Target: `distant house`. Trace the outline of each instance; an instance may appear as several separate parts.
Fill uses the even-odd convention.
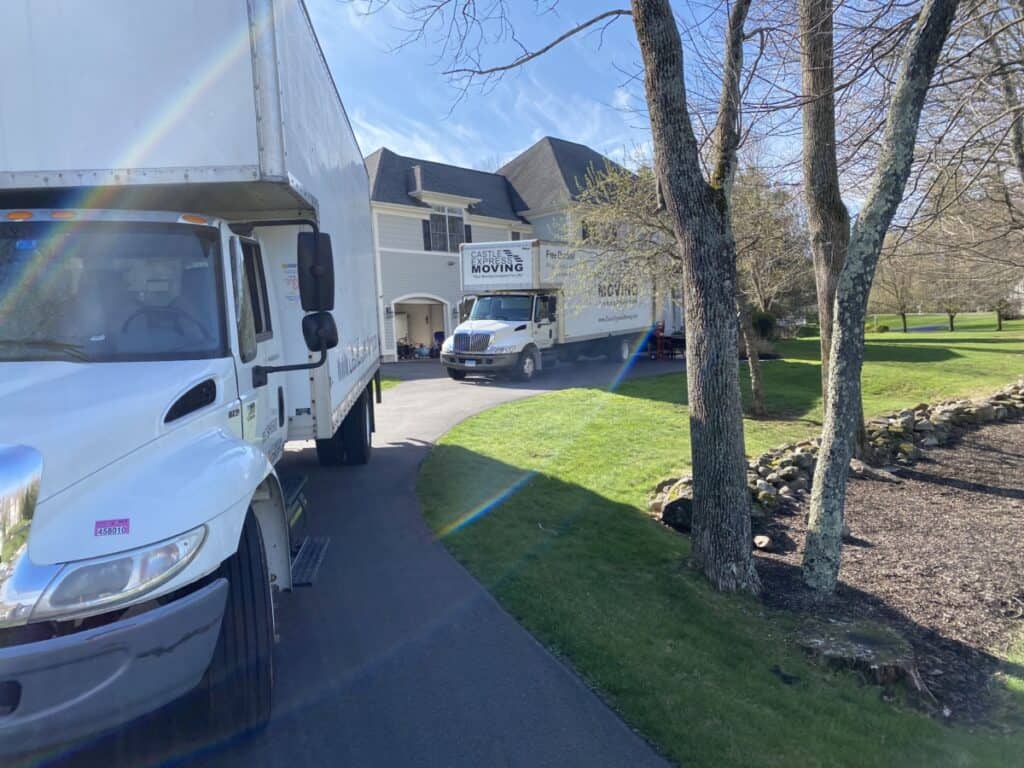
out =
[[[494,173],[401,156],[384,147],[366,157],[374,221],[376,260],[380,290],[379,309],[383,334],[383,355],[386,360],[397,359],[399,341],[430,346],[436,335],[448,335],[458,323],[462,293],[460,289],[458,253],[460,243],[525,239],[566,240],[570,224],[568,209],[577,196],[591,168],[601,171],[612,161],[587,146],[546,136]]]

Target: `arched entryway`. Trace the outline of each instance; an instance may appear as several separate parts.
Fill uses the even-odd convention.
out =
[[[449,317],[449,303],[440,297],[428,294],[416,294],[399,297],[392,302],[392,319],[397,359],[427,359],[437,356],[441,342],[448,335]]]

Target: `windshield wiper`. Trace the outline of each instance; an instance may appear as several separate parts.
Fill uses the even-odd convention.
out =
[[[5,346],[15,346],[34,347],[53,350],[65,353],[74,359],[81,361],[88,361],[89,357],[83,351],[83,347],[74,343],[51,340],[25,338],[23,339],[0,339],[0,347]]]

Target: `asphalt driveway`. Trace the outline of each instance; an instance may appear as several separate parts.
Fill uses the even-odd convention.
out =
[[[665,763],[568,668],[548,653],[434,540],[423,521],[415,493],[416,470],[434,441],[461,420],[497,404],[548,390],[576,386],[606,386],[620,374],[620,368],[601,360],[547,370],[529,384],[454,382],[442,377],[439,364],[414,363],[390,365],[384,374],[409,380],[386,392],[384,405],[378,406],[374,456],[369,466],[321,469],[310,446],[297,446],[284,458],[284,468],[308,473],[309,534],[331,536],[331,545],[315,586],[282,596],[278,603],[280,642],[275,652],[276,684],[273,719],[265,732],[211,748],[186,737],[187,702],[133,725],[129,742],[107,739],[71,757],[74,763],[111,765],[166,762],[215,766],[641,766]],[[629,375],[648,375],[681,369],[681,363],[641,361]]]

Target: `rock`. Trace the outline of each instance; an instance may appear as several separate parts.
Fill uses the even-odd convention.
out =
[[[792,489],[787,485],[785,485],[780,487],[778,491],[780,496],[792,496]]]
[[[661,519],[663,523],[676,530],[685,533],[690,532],[692,526],[693,504],[691,497],[683,495],[665,504],[661,514]]]
[[[770,537],[766,535],[757,535],[753,537],[753,543],[755,548],[762,551],[772,551],[772,541]]]
[[[649,501],[649,511],[656,516],[660,516],[662,512],[665,500],[664,496],[660,495]]]
[[[757,502],[751,504],[750,509],[750,515],[752,519],[760,520],[768,517],[768,512]]]
[[[659,482],[654,489],[654,493],[657,494],[667,490],[681,481],[682,478],[668,478]]]
[[[920,458],[921,454],[920,450],[917,446],[910,442],[903,442],[899,444],[897,449],[901,456],[909,461],[913,461]]]
[[[794,479],[800,475],[800,469],[794,465],[790,465],[782,468],[778,473],[780,478],[785,481],[789,481]]]
[[[777,494],[777,490],[769,481],[763,480],[759,480],[755,486],[759,496],[763,494],[774,496]]]
[[[938,438],[934,436],[929,436],[924,438],[921,442],[921,446],[925,448],[933,448],[939,446],[940,443]]]
[[[767,467],[763,466],[759,466],[757,472],[759,476],[763,478],[767,478],[771,474],[771,470]]]
[[[914,423],[914,432],[931,432],[935,430],[935,425],[929,420],[922,420]]]
[[[868,466],[863,462],[855,458],[850,460],[850,472],[860,478],[878,480],[898,484],[903,482],[891,472],[885,469],[879,469]]]
[[[792,458],[796,466],[803,470],[810,470],[814,467],[816,460],[812,454],[798,451],[799,452],[794,453]]]
[[[995,411],[994,407],[988,404],[981,404],[974,409],[979,422],[985,423],[993,421],[995,418]]]
[[[864,620],[830,620],[811,619],[800,626],[796,636],[797,644],[811,655],[819,659],[832,669],[858,671],[870,684],[887,685],[909,679],[913,683],[917,678],[913,649],[908,641],[888,627]]]
[[[1007,407],[1000,405],[994,406],[994,419],[998,421],[1004,420],[1007,418],[1008,412]]]
[[[789,489],[794,493],[807,490],[809,486],[809,482],[803,477],[798,477],[789,483]]]
[[[757,497],[757,502],[765,509],[770,512],[779,506],[779,502],[777,492],[770,493],[760,492]]]

